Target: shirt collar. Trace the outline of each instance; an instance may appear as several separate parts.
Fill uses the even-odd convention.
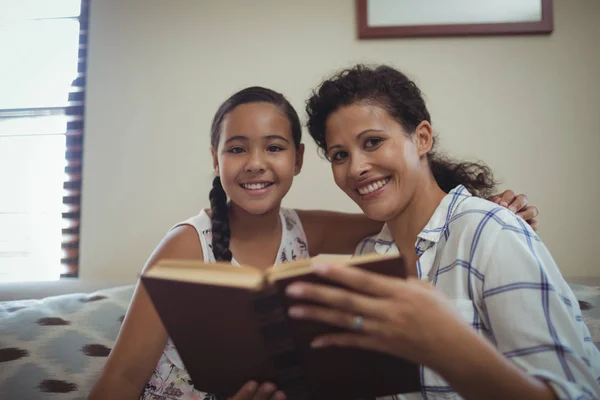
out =
[[[429,246],[433,243],[437,243],[445,232],[456,211],[457,206],[464,198],[472,196],[462,184],[453,189],[444,197],[423,229],[418,235],[416,247]],[[382,254],[394,252],[398,253],[398,249],[394,241],[390,229],[386,223],[383,228],[375,238],[374,249],[376,253]]]

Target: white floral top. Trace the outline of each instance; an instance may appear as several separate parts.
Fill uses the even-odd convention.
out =
[[[169,339],[150,380],[146,385],[140,397],[141,400],[217,400],[216,396],[196,390],[172,341]],[[274,264],[310,257],[306,237],[298,214],[293,209],[281,209],[280,214],[282,226],[282,239]],[[215,262],[211,244],[212,240],[211,219],[204,210],[197,215],[177,225],[190,225],[196,229],[201,243],[204,256],[204,262]],[[233,258],[232,264],[239,265]]]

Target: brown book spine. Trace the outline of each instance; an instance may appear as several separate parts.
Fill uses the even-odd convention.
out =
[[[275,285],[268,285],[264,290],[256,294],[253,305],[260,331],[267,351],[271,359],[275,375],[275,385],[285,393],[288,400],[308,400],[313,397],[309,392],[301,362],[295,343],[292,337],[288,316],[282,302],[281,296]]]

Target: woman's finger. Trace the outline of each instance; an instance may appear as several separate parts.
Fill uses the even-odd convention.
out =
[[[388,297],[397,291],[397,284],[401,284],[401,279],[382,275],[360,269],[350,265],[344,264],[322,263],[314,263],[314,271],[320,276],[354,290],[366,294],[376,297]]]
[[[285,293],[290,297],[297,299],[307,300],[325,305],[335,309],[355,314],[359,314],[367,316],[382,317],[381,299],[370,297],[342,288],[325,285],[301,282],[296,282],[288,286]]]
[[[333,326],[358,332],[369,333],[375,333],[379,332],[380,322],[363,315],[350,313],[329,308],[305,305],[296,305],[289,308],[288,313],[294,319],[310,320],[327,324]]]
[[[351,347],[375,351],[388,354],[391,354],[390,350],[387,346],[386,343],[377,337],[368,335],[364,335],[353,333],[341,333],[337,334],[332,334],[320,336],[314,339],[310,346],[315,348],[334,347]]]

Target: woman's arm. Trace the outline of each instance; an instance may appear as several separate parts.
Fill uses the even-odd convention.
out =
[[[447,345],[439,350],[435,361],[428,365],[443,377],[450,386],[465,399],[487,399],[494,400],[511,399],[552,400],[558,398],[550,385],[544,380],[527,373],[500,353],[485,339],[464,323],[451,332],[445,332],[455,337],[448,340]]]
[[[101,377],[90,393],[90,399],[137,399],[145,385],[149,380],[164,349],[167,341],[167,334],[143,285],[138,282],[133,298],[114,346],[109,356]],[[167,234],[146,263],[145,269],[164,258],[203,259],[202,249],[196,231],[192,227],[184,225],[176,228]]]
[[[493,250],[480,272],[485,276],[479,297],[481,301],[479,307],[482,317],[494,340],[498,351],[531,376],[536,377],[550,385],[560,398],[600,398],[600,353],[591,341],[591,335],[583,320],[577,299],[563,278],[553,258],[539,237],[531,232],[522,221],[512,216],[507,216],[505,225],[495,241]]]
[[[591,341],[589,331],[582,318],[577,299],[563,278],[551,255],[540,239],[520,221],[511,216],[505,216],[505,226],[496,237],[493,249],[479,272],[484,276],[482,289],[478,296],[478,309],[497,348],[493,348],[488,342],[481,339],[468,345],[456,340],[445,357],[461,357],[461,363],[447,363],[438,367],[438,372],[465,397],[472,397],[491,392],[501,394],[507,398],[535,398],[530,390],[537,384],[539,394],[548,392],[561,399],[589,399],[600,398],[600,354]],[[466,334],[477,336],[473,330],[467,330]]]
[[[355,214],[318,210],[296,210],[301,220],[308,242],[308,246],[311,257],[321,254],[352,254],[355,248],[360,241],[366,237],[377,233],[383,228],[383,223],[369,219],[363,214]]]
[[[472,265],[484,284],[480,292],[474,286],[474,302],[495,347],[465,322],[440,291],[428,283],[410,278],[405,280],[383,277],[348,266],[316,266],[317,273],[354,291],[298,282],[288,287],[289,295],[326,306],[303,306],[290,308],[290,315],[295,318],[316,320],[347,329],[353,326],[356,314],[362,317],[361,330],[357,333],[334,334],[316,339],[314,346],[347,346],[365,348],[396,355],[427,366],[437,372],[464,398],[592,399],[600,397],[600,354],[591,341],[590,334],[582,319],[577,300],[562,277],[551,256],[541,241],[520,219],[506,213],[504,227],[495,238],[494,246],[488,257],[478,265]]]

